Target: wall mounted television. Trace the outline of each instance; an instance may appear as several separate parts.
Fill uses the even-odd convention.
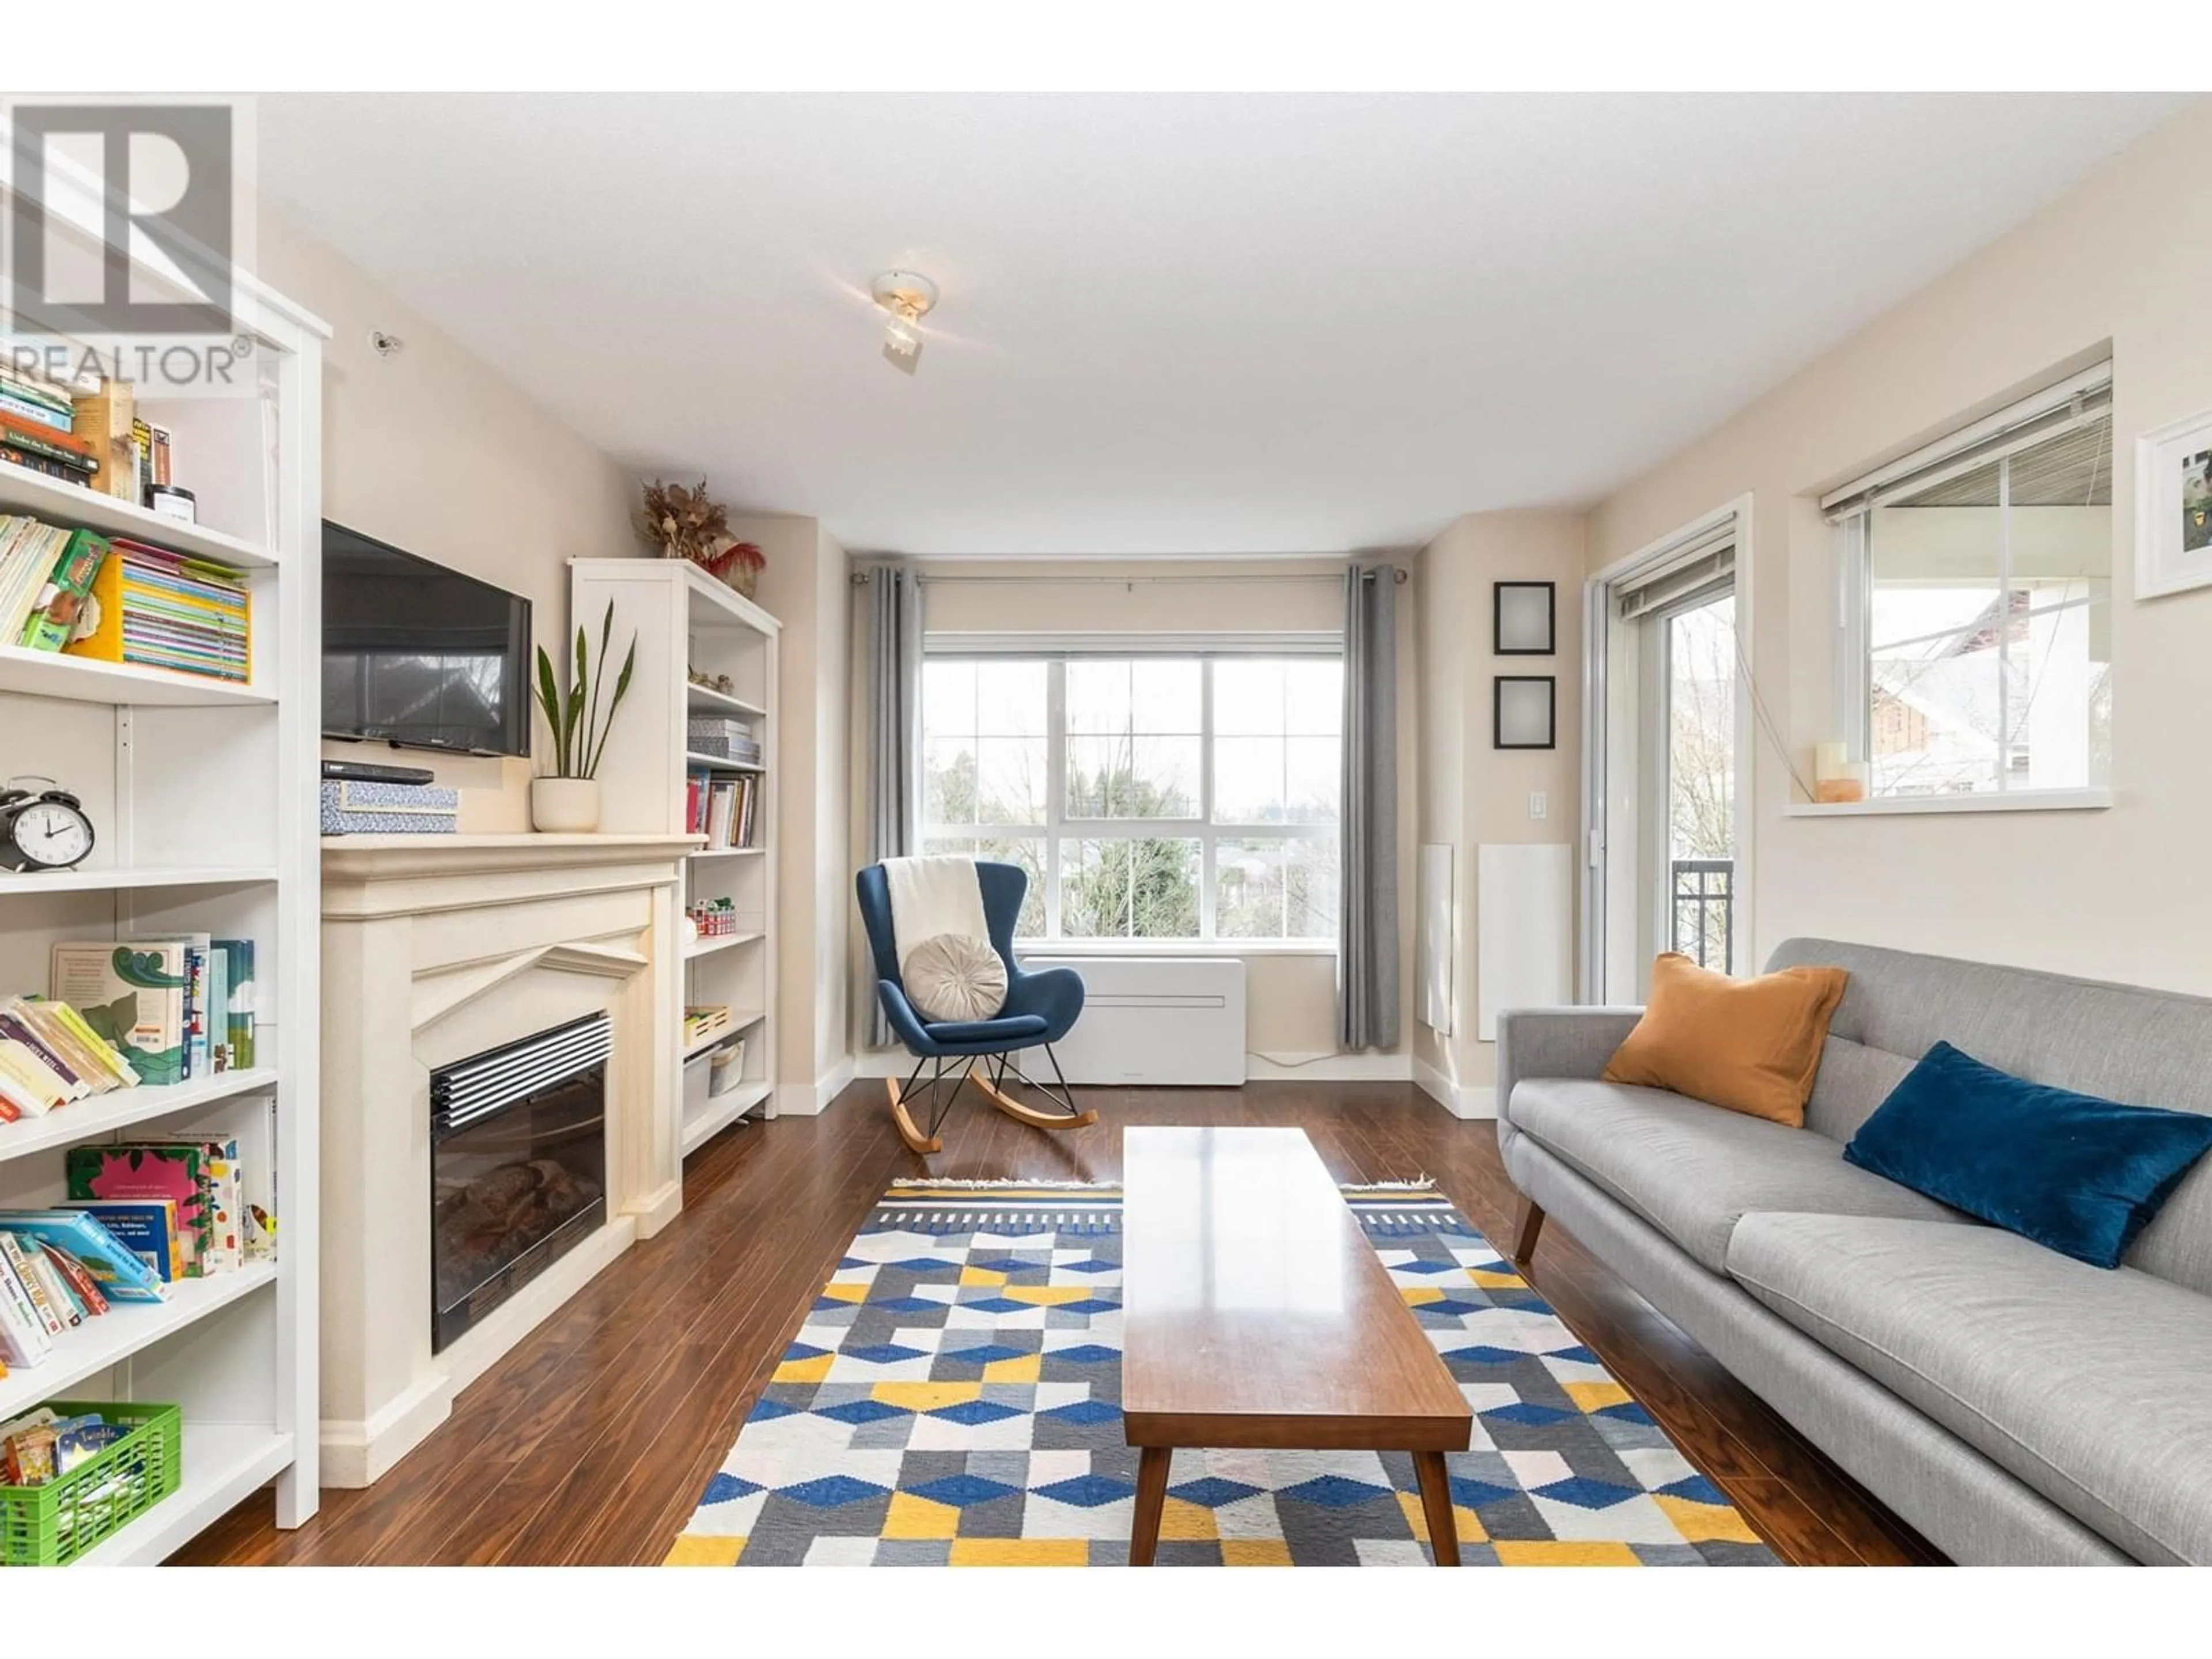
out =
[[[531,601],[326,520],[323,536],[322,727],[326,737],[454,752],[524,757],[531,753]]]

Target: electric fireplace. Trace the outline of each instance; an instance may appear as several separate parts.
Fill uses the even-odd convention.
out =
[[[431,1079],[432,1352],[443,1349],[603,1224],[606,1215],[606,1068],[613,1036],[608,1016],[598,1013],[477,1054],[434,1072]]]

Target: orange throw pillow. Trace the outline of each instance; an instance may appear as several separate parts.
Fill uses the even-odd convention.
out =
[[[1701,968],[1680,953],[1666,953],[1655,959],[1650,1000],[1641,1018],[1607,1064],[1604,1081],[1668,1089],[1734,1111],[1801,1127],[1831,1020],[1846,986],[1848,972],[1838,968],[1796,967],[1742,981]]]

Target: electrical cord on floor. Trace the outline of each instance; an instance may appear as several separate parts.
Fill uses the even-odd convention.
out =
[[[1259,1051],[1247,1051],[1247,1058],[1261,1060],[1269,1064],[1285,1069],[1296,1069],[1328,1060],[1339,1060],[1346,1057],[1345,1050],[1313,1054],[1300,1060],[1280,1059]]]

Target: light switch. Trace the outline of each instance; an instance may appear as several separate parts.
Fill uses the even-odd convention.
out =
[[[1541,791],[1534,791],[1528,796],[1528,815],[1532,820],[1543,820],[1547,818],[1548,811],[1547,793]]]

